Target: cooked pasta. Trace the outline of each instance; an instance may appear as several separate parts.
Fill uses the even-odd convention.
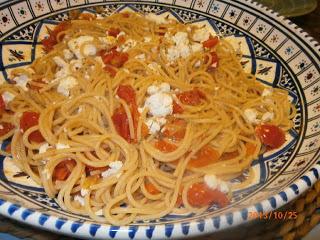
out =
[[[128,224],[134,221],[156,219],[168,214],[193,212],[199,214],[213,204],[220,208],[230,204],[234,190],[248,186],[255,176],[250,163],[260,154],[270,149],[279,148],[285,141],[285,134],[291,127],[295,109],[288,100],[288,93],[284,90],[270,88],[257,81],[254,76],[245,72],[240,63],[240,55],[225,38],[212,35],[205,27],[182,24],[170,19],[150,14],[146,16],[133,13],[115,14],[106,19],[83,13],[75,19],[61,23],[53,29],[48,29],[49,36],[43,40],[44,54],[33,62],[30,67],[13,71],[11,83],[0,85],[1,126],[0,130],[1,140],[11,138],[11,154],[16,165],[37,183],[42,185],[48,196],[54,198],[62,208],[76,214],[88,215],[92,220],[118,225]],[[248,175],[244,181],[237,184],[229,181],[243,174],[248,169]]]

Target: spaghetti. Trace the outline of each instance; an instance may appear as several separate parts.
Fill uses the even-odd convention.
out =
[[[30,67],[12,71],[12,83],[0,85],[1,128],[0,133],[2,140],[12,137],[11,152],[15,163],[37,183],[43,186],[49,197],[54,197],[62,208],[77,214],[89,215],[93,220],[119,225],[129,224],[134,221],[156,219],[170,213],[203,212],[212,204],[222,207],[229,205],[233,190],[244,187],[251,183],[254,175],[250,166],[253,159],[266,150],[281,147],[285,140],[285,132],[291,128],[295,110],[288,100],[286,91],[267,87],[257,81],[253,75],[244,72],[238,54],[227,40],[209,34],[206,29],[193,25],[185,25],[169,19],[150,14],[146,16],[132,13],[123,13],[100,19],[91,14],[80,14],[77,19],[60,23],[52,30],[48,30],[49,36],[42,42],[46,53],[34,61]],[[231,184],[229,180],[242,175],[249,168],[249,173],[245,181],[239,184]]]

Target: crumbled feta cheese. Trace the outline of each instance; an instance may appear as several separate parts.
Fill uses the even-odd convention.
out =
[[[111,162],[109,165],[110,168],[107,170],[101,173],[101,175],[103,178],[107,178],[107,177],[115,175],[119,172],[123,165],[124,164],[120,161],[113,161],[115,162]],[[118,174],[117,177],[119,177]]]
[[[22,75],[19,75],[12,79],[17,83],[15,84],[23,89],[23,90],[28,91],[27,84],[29,80],[28,76],[24,74],[20,74]]]
[[[152,38],[150,37],[144,37],[144,42],[148,43],[149,41],[150,43]]]
[[[15,95],[10,92],[6,91],[2,93],[2,97],[6,106],[8,105],[8,103],[12,101],[15,97]]]
[[[166,93],[170,92],[170,84],[163,82],[165,83],[161,83],[159,87],[159,91],[162,92]]]
[[[137,42],[136,41],[132,39],[128,39],[124,44],[118,47],[117,46],[117,51],[127,52],[130,49],[136,46]]]
[[[204,181],[206,185],[212,189],[217,189],[222,192],[224,193],[228,193],[230,191],[229,184],[226,182],[220,179],[219,179],[214,175],[205,175],[204,177]]]
[[[83,197],[87,195],[89,191],[90,190],[81,188],[80,193],[82,197]]]
[[[150,95],[157,93],[159,91],[159,87],[154,85],[150,85],[147,89],[147,93]]]
[[[78,60],[71,60],[70,62],[70,66],[72,66],[72,70],[75,71],[79,70],[82,66],[82,60],[76,59]]]
[[[244,115],[247,120],[249,123],[253,123],[256,124],[260,122],[259,118],[258,120],[257,118],[258,112],[254,109],[249,108],[244,110]]]
[[[265,88],[263,91],[261,96],[264,97],[271,96],[273,92],[274,91],[270,88]]]
[[[91,36],[80,36],[80,37],[73,39],[69,40],[68,42],[68,46],[69,48],[78,59],[84,58],[83,57],[80,51],[81,45],[87,42],[93,41],[95,39]]]
[[[75,197],[74,195],[74,200],[80,203],[81,206],[84,206],[85,205],[85,201],[84,198],[78,195],[76,195]]]
[[[196,29],[192,37],[194,41],[201,42],[208,40],[210,36],[210,31],[209,33],[208,29],[204,28],[199,28],[201,29]]]
[[[166,123],[166,119],[164,118],[149,118],[145,123],[147,126],[149,130],[150,135],[151,134],[154,134],[158,132],[159,130],[160,132],[161,127]]]
[[[156,71],[160,69],[161,67],[158,63],[154,62],[152,62],[146,66],[149,66],[147,67],[154,71]]]
[[[71,60],[74,56],[72,52],[68,49],[64,49],[63,51],[64,59],[67,60]]]
[[[77,81],[77,79],[71,76],[67,76],[67,77],[60,79],[60,80],[59,84],[57,88],[57,92],[58,92],[65,96],[69,96],[70,90],[71,89],[78,84]]]
[[[161,15],[157,15],[152,13],[148,13],[146,16],[146,20],[147,19],[156,23],[157,24],[167,24],[168,22],[168,21],[165,16]]]
[[[135,58],[136,59],[141,60],[145,60],[146,58],[145,54],[138,54],[140,55],[136,55]]]
[[[70,146],[66,144],[62,143],[57,142],[59,143],[56,144],[56,149],[63,149],[70,148]]]
[[[173,37],[172,35],[172,39],[175,45],[168,48],[167,51],[167,58],[171,63],[180,57],[185,58],[189,56],[191,51],[189,44],[188,34],[185,32],[177,32]]]
[[[199,67],[201,66],[201,61],[199,60],[195,62],[194,67],[198,68]]]
[[[191,46],[192,52],[196,52],[203,51],[203,45],[198,43],[193,43]]]
[[[39,148],[39,154],[45,153],[49,148],[50,148],[52,147],[48,145],[50,144],[46,143],[44,144],[42,144]]]
[[[205,175],[204,177],[204,181],[206,185],[210,187],[211,189],[215,189],[217,188],[219,183],[219,179],[214,175]]]
[[[83,47],[83,52],[85,56],[92,56],[96,55],[97,51],[97,47],[96,49],[95,45],[91,44],[85,44],[84,49]]]
[[[169,94],[161,92],[156,92],[158,93],[153,94],[146,99],[145,104],[145,108],[146,106],[149,110],[151,115],[155,116],[156,117],[164,117],[168,115],[172,114],[173,108],[173,100],[171,96]]]
[[[53,56],[53,61],[55,62],[58,67],[63,68],[69,67],[67,66],[69,65],[65,62],[64,58],[63,60],[60,56],[55,56],[54,58]]]
[[[270,112],[267,112],[263,114],[261,119],[264,123],[265,122],[272,120],[274,117],[274,113]]]
[[[172,38],[172,39],[175,43],[177,45],[187,44],[189,43],[188,34],[189,33],[183,32],[177,32]]]

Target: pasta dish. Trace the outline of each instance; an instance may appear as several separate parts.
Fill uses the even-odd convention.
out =
[[[240,62],[241,54],[224,38],[211,33],[204,27],[191,24],[182,24],[168,18],[152,14],[120,13],[104,18],[88,13],[79,13],[74,19],[62,22],[52,29],[48,29],[48,34],[42,41],[44,53],[28,67],[12,70],[10,83],[0,85],[0,108],[1,112],[0,131],[1,140],[11,138],[11,153],[2,151],[2,154],[11,154],[16,165],[44,189],[48,196],[55,199],[61,208],[76,214],[86,215],[96,221],[119,225],[124,225],[135,221],[156,219],[171,213],[202,213],[209,207],[223,208],[232,203],[232,192],[249,185],[255,176],[250,163],[264,152],[281,147],[285,143],[287,131],[293,126],[292,119],[296,112],[288,99],[288,94],[285,90],[269,87],[256,80],[255,76],[245,72]],[[236,183],[231,180],[244,175],[243,181]]]

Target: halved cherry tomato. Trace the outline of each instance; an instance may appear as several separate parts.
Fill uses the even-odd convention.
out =
[[[167,142],[163,140],[158,140],[156,141],[154,146],[159,150],[162,152],[169,153],[167,152],[172,152],[177,149],[177,146],[173,144]]]
[[[109,36],[118,37],[116,36],[120,33],[120,29],[116,28],[111,28],[108,30],[108,34]]]
[[[204,99],[205,97],[205,95],[199,90],[195,88],[195,89],[187,91],[177,94],[178,99],[184,104],[191,105],[196,106],[194,105],[199,105],[201,103],[201,99]]]
[[[123,66],[123,65],[127,60],[128,62],[129,57],[128,53],[125,53],[119,52],[115,49],[113,49],[109,52],[108,52],[101,56],[102,57],[102,61],[106,64],[109,64],[115,67],[119,67]]]
[[[123,108],[124,107],[119,107],[121,108],[116,109],[112,117],[113,122],[117,131],[119,135],[129,142],[130,142],[130,137],[129,122],[126,113]]]
[[[278,148],[283,144],[285,143],[285,134],[283,130],[277,126],[269,124],[263,124],[256,127],[255,131],[262,143],[266,145],[272,149]]]
[[[1,122],[3,123],[0,123],[0,136],[3,136],[9,132],[16,127],[10,123],[5,122]]]
[[[208,165],[216,162],[219,160],[220,156],[219,152],[210,146],[209,145],[205,145],[205,146],[201,148],[193,158],[189,161],[188,166],[197,168],[204,167]]]
[[[173,114],[178,114],[183,113],[183,108],[175,101],[173,101]]]
[[[75,160],[71,159],[67,159],[60,162],[55,168],[53,172],[53,178],[54,180],[58,180],[63,181],[67,179],[71,173],[76,164]]]
[[[154,194],[159,194],[160,192],[152,183],[148,182],[149,183],[145,183],[145,187],[147,191],[151,194],[156,195]]]
[[[208,206],[211,204],[215,204],[219,205],[220,208],[227,206],[230,202],[226,195],[226,194],[223,193],[216,189],[212,189],[209,187],[204,183],[195,183],[188,189],[187,196],[188,201],[191,206],[196,207],[203,207]]]
[[[58,42],[57,35],[61,32],[65,30],[70,27],[71,23],[68,21],[64,21],[60,23],[53,29],[53,30],[49,32],[49,37],[42,40],[42,45],[43,43],[44,49],[47,53],[48,52],[52,50],[54,45],[56,45]]]
[[[4,100],[1,94],[0,97],[0,113],[4,111],[6,107]]]
[[[184,138],[186,129],[186,122],[183,120],[178,119],[174,119],[174,120],[166,124],[162,133],[164,137],[167,137],[173,139],[171,140],[179,141]]]
[[[211,60],[210,67],[214,68],[218,67],[219,62],[218,55],[217,56],[216,52],[212,52],[210,53],[211,57]]]
[[[212,48],[216,45],[218,44],[219,40],[219,39],[216,35],[215,37],[211,37],[207,40],[202,43],[203,47],[208,48]]]
[[[122,99],[128,104],[135,104],[135,100],[136,98],[134,89],[129,85],[119,85],[118,89],[117,90],[117,95]]]
[[[38,125],[39,119],[40,114],[35,112],[24,112],[20,120],[20,127],[23,133],[24,132],[34,126]],[[39,130],[32,132],[29,136],[29,140],[32,141],[39,143],[44,141],[45,140]]]
[[[96,19],[96,15],[95,15],[91,13],[81,13],[78,18],[78,19],[82,20],[86,20],[90,21]]]

